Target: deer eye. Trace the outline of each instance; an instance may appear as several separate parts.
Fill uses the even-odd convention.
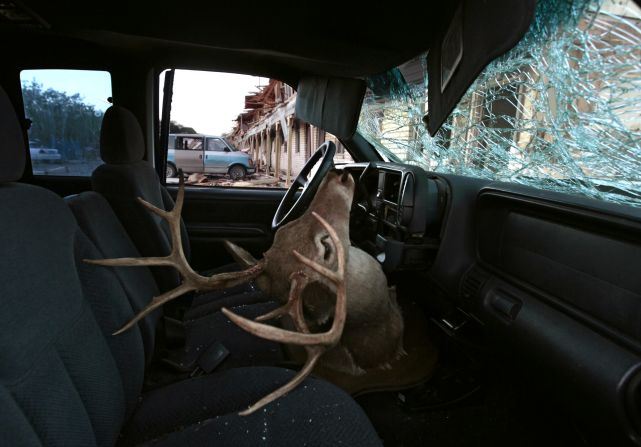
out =
[[[324,235],[321,239],[320,241],[324,249],[323,259],[326,261],[329,261],[332,255],[333,246],[332,246],[329,235]]]

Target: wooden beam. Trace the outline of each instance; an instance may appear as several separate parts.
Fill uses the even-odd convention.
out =
[[[294,129],[294,120],[292,116],[288,116],[288,127],[287,150],[287,170],[286,183],[286,187],[289,187],[291,182],[292,164],[293,141]]]
[[[266,134],[266,147],[265,145],[266,153],[265,151],[266,157],[266,174],[269,175],[272,168],[272,148],[271,129],[269,128],[265,130]]]
[[[281,156],[281,152],[282,140],[281,135],[282,135],[281,131],[281,127],[279,122],[277,122],[275,128],[276,135],[275,136],[275,168],[274,172],[276,178],[280,178]]]
[[[256,147],[256,136],[252,136],[249,138],[250,142],[250,151],[252,158],[254,161],[254,165],[256,168],[256,173],[258,170],[258,159]]]
[[[295,99],[296,95],[292,95],[286,102],[277,106],[267,114],[261,117],[255,122],[250,124],[250,127],[247,129],[246,134],[248,136],[261,133],[265,130],[270,128],[277,122],[282,120],[283,118],[294,114],[295,110]]]
[[[258,173],[259,165],[259,147],[258,142],[259,144],[258,136],[254,135],[253,137],[252,135],[253,141],[253,155],[255,158],[256,173],[257,171]]]
[[[260,134],[260,166],[263,171],[265,170],[265,166],[267,165],[267,140],[265,136],[264,132]]]

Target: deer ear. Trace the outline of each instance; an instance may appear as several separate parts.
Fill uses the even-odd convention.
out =
[[[234,259],[243,269],[250,267],[254,265],[258,262],[249,252],[237,245],[225,239],[224,244],[226,249],[231,255]]]
[[[330,236],[322,231],[314,237],[316,247],[319,251],[319,255],[318,259],[322,259],[326,262],[331,262],[333,258],[334,254],[334,248],[331,242]]]

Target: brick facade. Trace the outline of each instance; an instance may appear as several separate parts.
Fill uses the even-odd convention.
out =
[[[260,92],[246,97],[245,107],[250,110],[238,116],[236,126],[229,136],[237,146],[250,153],[259,171],[273,175],[278,171],[281,178],[287,178],[288,171],[293,179],[300,171],[315,149],[323,142],[329,140],[337,144],[336,163],[351,162],[352,158],[336,137],[314,126],[294,118],[294,108],[296,93],[293,89],[280,81],[270,80],[269,84],[262,88]]]

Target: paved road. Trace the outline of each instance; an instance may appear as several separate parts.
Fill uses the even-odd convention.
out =
[[[33,164],[33,174],[38,175],[67,176],[79,176],[90,177],[94,169],[102,163],[101,161],[93,161],[91,162],[69,162],[65,163],[35,162]]]

